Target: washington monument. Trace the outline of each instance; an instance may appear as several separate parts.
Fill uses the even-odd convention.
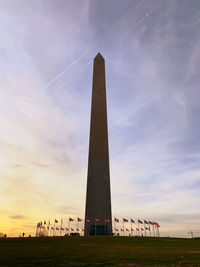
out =
[[[112,225],[111,204],[110,181],[109,159],[108,136],[107,117],[106,96],[105,73],[105,63],[104,59],[100,53],[98,53],[94,60],[93,71],[92,101],[91,113],[90,130],[89,152],[87,184],[86,206],[85,215],[85,235],[112,235]]]

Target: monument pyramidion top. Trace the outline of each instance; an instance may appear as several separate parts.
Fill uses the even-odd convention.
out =
[[[104,57],[102,56],[100,52],[98,52],[98,53],[94,59],[95,60],[104,60]]]

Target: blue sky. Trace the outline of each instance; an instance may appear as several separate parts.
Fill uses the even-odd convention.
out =
[[[0,91],[1,95],[0,116],[1,129],[0,138],[0,231],[15,235],[23,231],[34,233],[37,220],[73,216],[84,216],[87,170],[89,131],[93,59],[99,51],[104,56],[106,64],[106,75],[111,175],[112,210],[115,217],[130,217],[160,221],[162,235],[187,236],[187,232],[191,230],[198,232],[200,199],[199,195],[200,179],[200,121],[199,117],[200,101],[199,85],[200,53],[200,2],[196,0],[125,0],[67,0],[49,1],[1,0],[0,15]]]

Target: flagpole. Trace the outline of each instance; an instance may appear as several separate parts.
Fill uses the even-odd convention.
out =
[[[42,220],[40,223],[39,235],[40,237],[42,225]]]
[[[143,223],[142,221],[141,231],[141,235],[143,238],[144,234],[144,229],[143,226],[144,228]],[[143,228],[143,232],[142,230]]]
[[[134,223],[135,231],[134,236],[136,236],[136,228],[137,228],[135,224],[135,220]]]
[[[51,228],[50,234],[50,236],[53,236],[52,232],[52,228],[51,230],[52,227],[53,229],[53,226],[51,226],[50,230]],[[51,225],[51,221],[50,224]]]
[[[158,226],[158,237],[160,237],[159,228]]]
[[[140,237],[140,232],[139,221],[138,222],[138,231]]]
[[[132,217],[131,220],[131,236],[133,236],[132,225]]]
[[[149,220],[149,228],[150,238],[151,236],[151,225]]]
[[[134,231],[134,227],[133,229],[132,223],[134,226],[132,219],[131,220],[131,235],[133,238]]]
[[[49,219],[48,228],[49,226],[48,231],[48,235],[49,237],[49,233],[50,223],[50,217]]]
[[[96,235],[96,216],[95,218],[95,237]]]
[[[70,220],[68,220],[68,233],[70,236]]]
[[[36,237],[37,237],[38,225],[38,224],[37,222],[36,229]]]
[[[86,216],[85,225],[85,229],[84,230],[87,236],[87,218]]]
[[[189,232],[191,233],[191,237],[193,240],[193,231]]]
[[[62,219],[61,220],[60,231],[60,235],[61,237],[61,233],[62,223]]]
[[[154,225],[154,221],[153,224],[153,236],[155,237]]]

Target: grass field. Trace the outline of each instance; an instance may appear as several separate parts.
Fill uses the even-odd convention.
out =
[[[0,266],[70,266],[200,266],[200,240],[196,239],[155,238],[123,237],[46,237],[42,238],[14,238],[0,239]]]

